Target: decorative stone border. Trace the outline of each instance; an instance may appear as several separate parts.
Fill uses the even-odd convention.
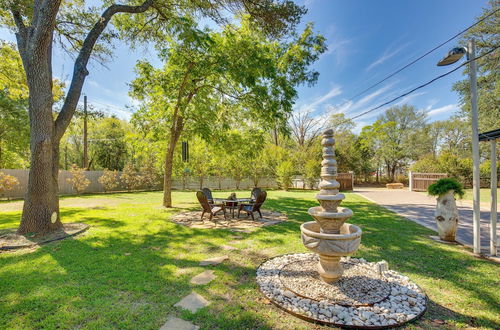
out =
[[[363,259],[349,258],[342,258],[341,263],[359,264],[365,267],[372,267],[381,273],[381,278],[391,285],[391,292],[388,297],[377,303],[366,306],[344,306],[326,301],[318,301],[300,296],[287,289],[280,279],[280,273],[283,267],[293,262],[317,259],[316,254],[308,253],[299,253],[279,256],[266,261],[259,266],[256,279],[264,295],[273,303],[284,310],[300,318],[310,321],[339,327],[362,328],[378,329],[395,327],[417,319],[426,312],[427,298],[424,292],[406,276],[391,270],[381,270],[379,263],[370,263]]]
[[[226,219],[221,215],[214,217],[211,222],[206,214],[202,221],[201,218],[201,211],[191,211],[180,213],[174,216],[170,219],[175,223],[193,228],[210,229],[227,229],[244,231],[250,229],[274,225],[282,222],[288,220],[287,216],[285,214],[278,212],[266,210],[261,210],[263,218],[259,219],[257,213],[254,214],[255,218],[254,222],[250,217],[242,214],[240,218],[232,218],[228,214]]]
[[[0,250],[12,250],[31,247],[71,237],[86,231],[89,227],[89,225],[82,223],[64,223],[63,228],[51,233],[39,237],[37,236],[30,237],[26,235],[22,235],[16,234],[16,229],[8,229],[0,231]]]

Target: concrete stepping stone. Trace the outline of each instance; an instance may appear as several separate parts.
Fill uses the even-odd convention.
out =
[[[229,250],[227,251],[236,250],[239,249],[235,247],[230,245],[223,245],[220,247],[224,250]]]
[[[199,309],[207,306],[211,303],[205,299],[205,298],[193,291],[193,292],[185,297],[180,301],[173,306],[178,307],[180,307],[184,309],[186,309],[194,313]]]
[[[161,330],[198,330],[200,326],[197,326],[188,321],[172,316],[169,316],[168,320],[167,321],[160,329]]]
[[[193,277],[190,281],[191,284],[202,285],[206,284],[210,282],[217,277],[214,275],[214,271],[212,270],[207,270]]]
[[[200,262],[200,266],[215,265],[217,265],[223,262],[225,260],[230,258],[226,255],[223,256],[215,257],[207,259],[204,260]]]

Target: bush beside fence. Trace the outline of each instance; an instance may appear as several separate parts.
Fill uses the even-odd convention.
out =
[[[4,192],[0,192],[0,198],[23,198],[28,184],[29,170],[21,169],[0,169],[0,172],[13,176],[18,179],[19,184],[15,186],[13,190]],[[235,180],[230,178],[224,178],[220,179],[215,177],[208,177],[203,179],[203,186],[213,190],[222,189],[230,190],[235,189],[237,185]],[[85,171],[85,176],[90,182],[83,193],[101,193],[105,192],[103,185],[97,180],[103,175],[103,171]],[[77,193],[67,179],[71,178],[72,174],[68,171],[64,170],[59,170],[59,193],[62,195],[72,195]],[[173,179],[173,189],[178,190],[185,189],[196,190],[200,188],[200,179],[191,177],[186,180],[178,179]],[[275,178],[260,178],[258,185],[260,187],[273,189],[278,187]],[[253,180],[248,179],[240,180],[239,189],[251,189],[254,185]],[[125,191],[126,189],[120,180],[121,172],[118,172],[118,177],[119,185],[110,191]],[[160,182],[156,188],[158,190],[162,189]],[[143,190],[147,187],[139,187],[138,190]]]

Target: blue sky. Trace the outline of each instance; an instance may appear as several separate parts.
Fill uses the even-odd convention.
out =
[[[457,43],[452,41],[391,79],[354,99],[352,97],[371,85],[473,23],[487,4],[487,0],[421,0],[417,1],[403,0],[300,0],[309,10],[302,23],[315,22],[315,29],[327,38],[328,50],[313,67],[320,72],[318,83],[313,87],[300,87],[296,111],[310,111],[317,116],[343,111],[349,118],[388,100],[453,68],[451,67],[437,67],[436,62]],[[157,65],[161,65],[153,49],[132,51],[128,46],[116,42],[115,58],[104,67],[93,63],[84,88],[84,93],[96,108],[115,113],[122,118],[129,118],[133,102],[127,95],[129,82],[134,78],[133,67],[138,59],[148,58]],[[458,109],[458,95],[450,90],[453,82],[463,79],[462,72],[458,71],[403,99],[399,103],[407,102],[428,111],[429,121],[446,119]],[[54,75],[63,80],[69,80],[73,68],[72,59],[56,51],[54,55]],[[387,107],[356,119],[358,132],[362,126],[372,123]],[[14,36],[5,30],[0,30],[0,39],[14,41]]]

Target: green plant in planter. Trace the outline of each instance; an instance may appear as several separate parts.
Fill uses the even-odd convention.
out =
[[[432,196],[441,196],[447,193],[448,191],[453,190],[455,195],[458,195],[461,199],[465,193],[462,186],[459,182],[452,178],[442,178],[435,183],[430,185],[427,190],[428,194]]]
[[[428,194],[430,195],[437,196],[437,202],[435,216],[437,227],[437,229],[440,239],[446,241],[455,241],[455,239],[459,218],[459,213],[456,205],[455,196],[463,197],[464,192],[461,184],[454,179],[450,178],[443,178],[428,187]]]

